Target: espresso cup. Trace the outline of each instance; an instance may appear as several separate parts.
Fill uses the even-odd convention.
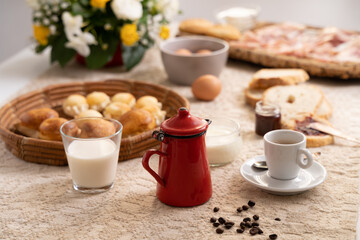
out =
[[[268,132],[264,136],[264,145],[266,162],[268,167],[268,172],[271,177],[282,180],[288,180],[293,179],[297,177],[300,169],[301,168],[305,169],[310,167],[313,163],[313,159],[312,155],[309,150],[306,149],[306,139],[305,135],[299,132],[291,130],[276,130]],[[304,154],[308,158],[304,162]]]

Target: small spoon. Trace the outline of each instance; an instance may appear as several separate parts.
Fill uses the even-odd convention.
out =
[[[255,168],[263,170],[267,170],[268,168],[266,162],[267,161],[257,161],[255,162],[254,162],[252,166]],[[321,156],[321,152],[316,152],[312,154],[313,158],[316,160]],[[306,159],[306,156],[303,158]]]

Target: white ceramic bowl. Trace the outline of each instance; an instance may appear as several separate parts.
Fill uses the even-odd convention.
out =
[[[187,36],[185,37],[180,37],[167,40],[160,45],[162,60],[169,79],[172,82],[183,85],[191,85],[195,79],[202,75],[210,74],[218,76],[227,62],[228,52],[229,46],[227,42],[216,38],[201,36]],[[174,52],[181,48],[185,48],[193,52],[195,52],[201,49],[207,49],[213,52],[207,55],[198,54],[186,55],[179,55]]]

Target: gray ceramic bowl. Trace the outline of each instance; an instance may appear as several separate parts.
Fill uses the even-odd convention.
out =
[[[191,85],[195,79],[202,75],[210,74],[218,76],[225,65],[227,60],[229,46],[227,42],[219,39],[202,36],[188,36],[186,37],[180,37],[171,39],[164,42],[160,45],[162,60],[170,81],[182,85]],[[179,55],[174,52],[182,47],[194,52],[201,49],[207,49],[212,51],[210,55],[193,54],[190,56]]]

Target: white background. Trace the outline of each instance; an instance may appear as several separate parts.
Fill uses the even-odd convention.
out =
[[[176,19],[179,20],[190,17],[201,17],[213,20],[216,11],[230,6],[257,5],[261,7],[260,20],[275,21],[293,21],[318,26],[336,26],[341,28],[360,31],[360,0],[179,0],[183,14]],[[31,9],[28,8],[24,0],[0,0],[0,62],[1,62],[31,43],[32,30],[31,17]]]

